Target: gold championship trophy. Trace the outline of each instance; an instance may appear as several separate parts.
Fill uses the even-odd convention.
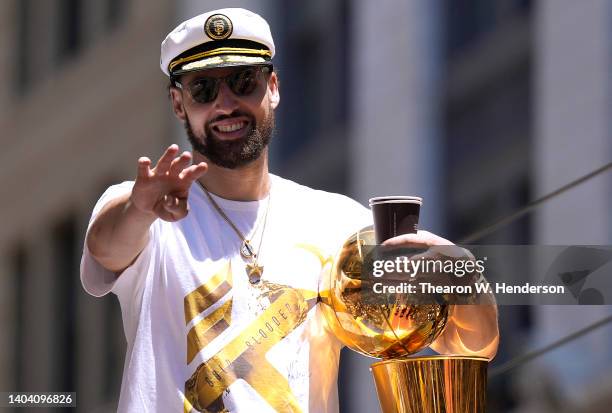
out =
[[[361,273],[364,262],[372,250],[365,247],[378,244],[391,237],[405,233],[415,233],[422,199],[415,197],[383,197],[370,199],[370,204],[374,214],[374,227],[366,227],[350,237],[344,244],[335,259],[330,277],[329,292],[322,300],[328,305],[322,306],[332,329],[337,336],[347,347],[364,355],[383,359],[371,365],[382,413],[485,413],[486,374],[488,362],[486,358],[463,356],[441,356],[407,357],[430,345],[444,330],[451,306],[447,304],[430,303],[416,304],[405,294],[400,293],[387,297],[386,303],[364,300],[363,291],[370,279]]]

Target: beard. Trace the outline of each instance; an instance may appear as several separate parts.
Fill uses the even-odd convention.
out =
[[[204,136],[200,137],[196,136],[191,127],[189,119],[186,114],[184,126],[190,143],[193,149],[205,157],[212,163],[218,166],[229,169],[235,169],[246,165],[259,158],[269,143],[273,134],[275,124],[274,111],[270,110],[269,115],[259,124],[256,123],[254,117],[242,112],[235,112],[230,115],[222,115],[209,122],[205,125],[205,131]],[[213,122],[237,116],[245,116],[250,119],[251,131],[245,136],[238,139],[227,141],[216,138],[213,133],[210,124]]]

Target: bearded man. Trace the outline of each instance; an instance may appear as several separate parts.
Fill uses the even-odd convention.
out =
[[[280,102],[279,83],[272,62],[275,50],[269,26],[263,18],[245,9],[222,9],[205,13],[183,22],[165,37],[161,49],[161,69],[170,79],[169,94],[174,114],[183,124],[194,152],[179,153],[178,145],[171,145],[154,165],[146,156],[138,160],[136,180],[109,187],[95,206],[86,237],[81,266],[81,278],[85,289],[94,296],[115,292],[121,305],[127,349],[118,411],[122,412],[228,411],[233,412],[338,412],[337,375],[341,345],[327,326],[318,298],[321,279],[329,269],[329,259],[350,234],[372,222],[369,210],[345,196],[311,189],[268,172],[268,147],[274,128],[274,112]],[[471,354],[493,357],[497,346],[497,320],[494,306],[486,310],[475,309],[465,314],[455,314],[433,348],[455,354],[471,341]],[[449,242],[425,231],[390,240],[399,245],[425,246]],[[471,325],[479,325],[479,336],[470,338],[468,333]]]

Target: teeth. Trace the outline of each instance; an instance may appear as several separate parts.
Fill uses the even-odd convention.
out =
[[[218,126],[218,129],[222,132],[226,133],[235,131],[240,129],[244,126],[244,122],[240,122],[238,123],[232,124],[230,125]]]

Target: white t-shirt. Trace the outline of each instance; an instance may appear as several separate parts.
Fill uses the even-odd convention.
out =
[[[259,256],[264,269],[261,283],[253,285],[248,282],[246,262],[238,253],[242,241],[215,209],[197,184],[192,185],[189,197],[190,212],[186,218],[174,223],[156,220],[150,230],[150,241],[134,263],[117,278],[94,261],[85,245],[81,265],[81,280],[86,291],[95,297],[114,292],[120,301],[127,347],[118,412],[186,412],[195,411],[218,412],[338,412],[338,402],[336,380],[341,344],[329,331],[321,309],[317,303],[317,293],[323,278],[329,276],[330,260],[353,232],[371,223],[371,214],[366,208],[345,196],[315,190],[272,175],[271,195],[262,201],[238,202],[215,197],[217,203],[248,239],[256,229],[253,244],[257,250],[268,201],[270,206]],[[133,181],[109,187],[95,206],[90,223],[108,201],[131,190]]]

